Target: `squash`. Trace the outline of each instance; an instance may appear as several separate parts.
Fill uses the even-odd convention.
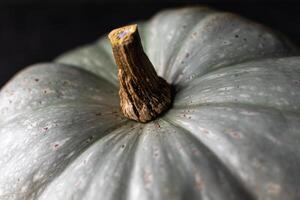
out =
[[[106,36],[95,43],[66,53],[53,62],[33,65],[20,72],[1,89],[0,98],[0,200],[14,199],[63,200],[100,199],[111,200],[126,199],[130,200],[205,199],[265,199],[300,199],[300,147],[300,58],[298,49],[283,36],[255,23],[236,15],[201,7],[195,7],[161,11],[148,22],[139,23],[138,27],[145,52],[156,70],[152,73],[166,81],[161,87],[166,89],[161,93],[166,95],[158,102],[167,102],[162,112],[144,121],[133,117],[138,122],[125,118],[120,110],[118,93],[119,87],[117,69],[109,41]],[[137,83],[146,80],[146,85],[152,83],[141,76],[136,79]],[[147,71],[153,68],[142,68]],[[145,86],[137,84],[137,88]],[[145,63],[146,57],[141,63]]]

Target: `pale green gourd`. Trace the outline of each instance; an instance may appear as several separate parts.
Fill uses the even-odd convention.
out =
[[[264,27],[232,14],[212,10],[207,8],[196,7],[162,11],[147,22],[138,25],[145,51],[155,67],[158,74],[174,86],[176,91],[173,107],[161,117],[151,122],[144,124],[125,119],[119,110],[117,71],[107,37],[102,38],[94,44],[81,47],[62,56],[52,63],[34,65],[17,74],[0,92],[0,200],[36,199],[41,200],[97,200],[117,200],[121,199],[134,200],[174,200],[211,199],[215,200],[248,199],[290,199],[300,199],[300,147],[300,58],[296,49],[281,36]]]

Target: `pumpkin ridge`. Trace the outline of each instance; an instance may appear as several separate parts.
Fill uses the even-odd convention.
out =
[[[157,26],[164,26],[164,24],[168,24],[169,19],[177,22],[178,17],[185,24],[177,23],[171,26],[172,29],[176,28],[177,29],[184,27],[185,31],[180,31],[181,34],[177,37],[177,36],[171,40],[166,43],[163,43],[164,47],[174,43],[174,39],[176,42],[176,44],[181,44],[186,36],[188,30],[193,28],[194,24],[198,23],[200,18],[201,20],[204,15],[208,15],[211,12],[216,12],[216,11],[207,7],[199,6],[192,7],[186,6],[188,7],[179,8],[178,11],[180,12],[176,12],[172,9],[168,9],[158,14],[153,16],[146,25],[146,31],[150,32],[151,34],[146,35],[147,39],[145,49],[145,51],[153,62],[154,66],[157,72],[161,77],[166,78],[166,71],[168,67],[168,63],[173,57],[173,52],[178,50],[175,48],[168,48],[163,51],[162,49],[159,49],[160,53],[154,53],[150,51],[157,47],[152,45],[155,44],[168,34],[168,31],[162,35],[161,32],[165,32],[166,27],[162,29],[157,29]],[[169,51],[168,55],[162,55],[164,51]],[[189,20],[193,20],[192,24]],[[166,61],[163,57],[166,56]],[[194,18],[198,18],[195,20],[194,22]],[[184,18],[184,20],[181,19]],[[144,37],[141,38],[144,39]]]
[[[175,110],[167,117],[189,131],[195,136],[209,146],[218,155],[232,166],[235,171],[241,175],[245,184],[249,183],[250,190],[258,196],[257,199],[265,199],[272,195],[278,195],[279,199],[297,199],[298,195],[296,188],[291,187],[291,185],[299,185],[297,177],[289,176],[285,174],[297,174],[299,162],[299,148],[295,148],[299,143],[300,117],[297,115],[284,114],[277,111],[263,110],[239,109],[234,106],[231,108],[200,108],[188,111],[185,117],[181,115],[182,111]],[[280,189],[273,194],[265,189],[265,186],[270,183],[275,185]],[[193,122],[189,121],[190,116]],[[257,188],[260,188],[258,192]]]
[[[298,52],[293,50],[295,48],[275,32],[258,23],[236,15],[225,12],[211,14],[212,15],[202,24],[198,25],[200,32],[195,32],[195,36],[185,38],[185,42],[181,48],[175,56],[176,58],[171,67],[177,69],[168,74],[167,80],[172,80],[172,84],[185,84],[191,79],[204,73],[212,67],[221,67],[239,62],[244,62],[243,60],[271,57],[284,57],[288,55],[294,55]],[[222,32],[222,28],[225,35],[220,35],[217,31]],[[239,34],[238,34],[230,33],[237,30]],[[207,39],[202,41],[200,36],[201,36]],[[194,44],[193,45],[193,40],[198,43]],[[240,34],[244,35],[243,37],[239,36]],[[240,49],[240,52],[239,52],[235,49]],[[219,51],[218,48],[222,48]],[[198,56],[204,56],[202,58]]]
[[[48,197],[44,195],[45,191],[46,193],[47,187],[52,187],[52,183],[53,184],[55,185],[55,181],[59,179],[66,172],[68,172],[68,169],[74,165],[77,161],[81,159],[82,155],[86,153],[91,148],[93,148],[93,145],[100,145],[101,142],[102,147],[103,146],[107,145],[108,141],[115,139],[119,141],[125,138],[132,130],[133,129],[141,126],[143,125],[139,124],[133,122],[129,120],[127,120],[123,122],[122,123],[110,128],[110,129],[106,131],[104,131],[108,133],[102,135],[96,139],[95,139],[93,143],[92,143],[81,151],[75,156],[74,154],[74,159],[70,160],[67,165],[64,166],[64,170],[63,168],[60,173],[54,178],[51,181],[46,188],[45,187],[41,193],[40,191],[40,194],[39,199],[40,197],[43,199]],[[89,191],[89,189],[93,181],[89,181],[88,183],[83,190],[84,192],[80,193],[80,198],[78,199],[82,199]],[[111,149],[109,150],[105,150],[107,151],[105,156],[97,157],[96,162],[98,162],[101,160],[105,160],[105,157],[109,156],[109,152],[113,150]],[[125,133],[120,134],[120,132],[125,127],[130,125],[131,129],[127,129]],[[132,134],[131,139],[138,140],[139,136],[138,134]],[[134,142],[134,143],[131,147],[131,151],[133,151],[133,153],[136,146],[136,142]],[[120,148],[120,147],[114,144],[114,148],[116,149]],[[129,174],[123,174],[125,175],[129,177]],[[97,170],[97,172],[101,173],[101,171]],[[130,124],[134,125],[132,127]],[[132,163],[134,162],[129,162]]]
[[[46,190],[48,186],[50,186],[52,182],[53,182],[57,179],[55,178],[59,178],[61,174],[63,174],[66,169],[70,166],[85,152],[94,144],[98,142],[100,142],[100,140],[106,137],[116,130],[121,129],[125,126],[131,122],[128,120],[121,122],[121,123],[109,128],[105,131],[104,130],[104,134],[102,134],[98,137],[95,137],[95,138],[89,145],[82,149],[81,150],[80,152],[77,152],[77,154],[72,156],[68,162],[63,168],[64,169],[60,169],[60,172],[56,173],[54,178],[53,175],[49,175],[46,182],[41,185],[34,190],[38,190],[42,189],[43,190],[39,191],[39,195],[37,196],[38,200],[42,194],[43,196],[44,191]],[[63,159],[58,165],[61,163],[65,162]],[[42,188],[44,186],[42,185],[47,185],[47,187]],[[50,177],[52,177],[53,178],[49,180]],[[118,135],[114,136],[117,137],[118,137]],[[54,171],[53,173],[55,173]]]
[[[91,180],[85,187],[84,191],[85,192],[81,193],[81,198],[82,198],[88,193],[88,189],[86,188],[89,188],[91,186],[92,182]],[[135,141],[134,144],[131,148],[132,148],[131,151],[135,151],[133,150],[135,149],[137,145]],[[130,177],[130,173],[126,174],[123,171],[122,176],[126,175],[124,176],[127,176],[127,178]],[[136,136],[134,140],[137,140],[138,142],[138,138],[140,137]],[[126,195],[127,189],[124,189],[125,193],[124,197]],[[108,134],[113,134],[114,131],[117,131],[115,130],[110,133]],[[132,166],[134,162],[130,162],[131,164]],[[141,125],[135,125],[137,127]],[[125,136],[126,135],[121,136],[124,138]],[[126,122],[130,122],[129,120]],[[105,155],[105,157],[107,156],[109,155]],[[134,157],[133,155],[133,159],[134,161]],[[114,136],[116,137],[119,135]],[[119,128],[122,129],[122,127]],[[132,172],[132,170],[129,171]],[[127,184],[126,187],[128,187]],[[118,148],[120,147],[115,147]],[[99,158],[98,160],[100,160]]]
[[[68,65],[55,63],[51,64],[47,63],[43,63],[30,66],[16,74],[1,90],[0,101],[1,119],[0,121],[7,121],[3,119],[11,118],[14,115],[28,111],[44,107],[51,104],[58,104],[66,102],[70,103],[70,99],[77,102],[82,101],[90,102],[92,104],[95,102],[99,104],[104,103],[111,103],[117,106],[118,102],[118,99],[114,100],[117,95],[117,88],[113,86],[105,80],[86,70]],[[106,101],[103,99],[110,99],[110,101]],[[78,96],[78,91],[80,91],[80,96]],[[80,78],[74,78],[80,75]]]
[[[58,107],[63,107],[71,105],[71,106],[82,105],[89,107],[101,108],[105,107],[118,108],[118,105],[112,106],[114,105],[104,104],[100,104],[96,102],[92,103],[87,101],[87,102],[82,101],[78,103],[78,100],[75,104],[75,101],[65,101],[63,102],[57,102],[57,103],[42,107],[43,108],[38,108],[21,112],[18,112],[13,115],[4,121],[0,121],[0,127],[6,124],[6,123],[10,123],[13,120],[20,118],[25,115],[32,112],[38,112],[45,109],[45,108]],[[110,114],[114,115],[115,114],[114,110],[113,112],[109,113]]]
[[[230,198],[230,196],[226,197],[229,199],[235,199],[239,197],[243,197],[243,199],[248,200],[252,200],[256,199],[254,194],[252,194],[250,190],[243,183],[243,182],[238,175],[234,173],[222,159],[211,150],[209,146],[208,146],[198,138],[194,136],[195,135],[188,130],[167,117],[161,119],[165,121],[168,123],[172,126],[184,132],[188,138],[189,141],[199,148],[198,146],[200,146],[202,151],[206,156],[208,161],[210,158],[211,160],[207,162],[217,163],[218,168],[224,169],[220,171],[223,171],[226,175],[226,177],[227,181],[231,182],[230,187],[234,191],[234,195],[239,195],[236,197]],[[221,179],[224,178],[222,174],[222,176],[218,173],[217,177]],[[205,152],[203,152],[204,149]]]
[[[165,77],[166,80],[170,80],[171,73],[170,71],[172,67],[176,61],[180,52],[180,51],[186,42],[189,36],[191,36],[193,32],[194,32],[198,25],[204,23],[204,22],[219,13],[213,12],[212,13],[208,13],[205,17],[201,18],[195,23],[194,27],[190,27],[192,28],[187,32],[186,32],[185,36],[182,41],[180,41],[181,46],[177,49],[174,49],[173,52],[172,57],[174,57],[174,59],[175,60],[171,61],[171,57],[166,64],[166,69],[165,69],[163,74],[162,77]],[[174,81],[174,79],[170,81],[173,83]]]

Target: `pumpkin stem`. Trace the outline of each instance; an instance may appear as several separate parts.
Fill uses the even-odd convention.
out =
[[[119,93],[121,109],[125,117],[141,122],[147,122],[154,119],[169,108],[171,104],[171,87],[165,80],[158,76],[152,64],[143,50],[140,37],[138,31],[137,25],[135,24],[116,29],[110,32],[108,37],[109,37],[111,43],[115,61],[118,67],[118,77],[120,85]]]

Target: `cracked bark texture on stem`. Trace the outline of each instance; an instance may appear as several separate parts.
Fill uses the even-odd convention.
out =
[[[141,122],[147,122],[156,118],[170,107],[171,103],[171,87],[165,80],[158,76],[152,64],[143,50],[140,37],[138,31],[137,25],[135,24],[116,29],[110,32],[109,36],[115,60],[118,67],[118,77],[120,85],[119,93],[121,109],[125,117]]]

